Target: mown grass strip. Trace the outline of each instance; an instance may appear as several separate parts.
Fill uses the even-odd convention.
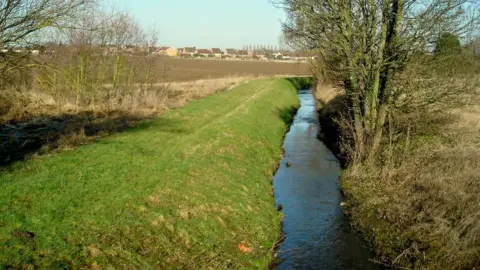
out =
[[[155,268],[266,268],[272,258],[270,250],[280,231],[280,214],[275,210],[271,183],[272,173],[280,159],[282,138],[287,127],[285,114],[299,105],[295,89],[289,81],[269,79],[246,83],[232,90],[211,96],[165,114],[153,122],[147,122],[129,131],[102,139],[96,143],[68,151],[42,157],[14,166],[12,170],[0,175],[0,266],[51,268],[110,267],[121,269],[132,268],[148,269]],[[237,247],[243,240],[252,252],[243,254]]]

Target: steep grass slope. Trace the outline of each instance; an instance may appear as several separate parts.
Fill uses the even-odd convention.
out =
[[[114,268],[118,269],[187,268],[265,268],[271,260],[271,248],[280,231],[280,214],[275,210],[271,182],[272,174],[281,156],[281,142],[287,127],[285,114],[299,105],[295,89],[288,80],[268,79],[244,84],[234,89],[192,102],[183,108],[172,110],[154,121],[144,123],[138,127],[73,150],[40,157],[14,166],[11,171],[0,174],[0,266],[52,268]],[[245,245],[244,252],[238,249],[243,240]]]

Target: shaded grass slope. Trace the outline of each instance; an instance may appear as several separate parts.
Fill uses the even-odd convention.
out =
[[[295,89],[289,81],[269,79],[246,83],[230,91],[220,93],[192,103],[182,108],[170,111],[154,121],[144,123],[137,127],[73,150],[40,157],[27,162],[14,165],[11,171],[0,174],[0,268],[12,267],[61,268],[115,268],[119,269],[186,268],[266,268],[271,260],[271,248],[280,231],[280,214],[275,210],[270,177],[281,157],[281,142],[287,126],[280,112],[299,105]],[[237,247],[243,241],[252,250],[243,254]]]

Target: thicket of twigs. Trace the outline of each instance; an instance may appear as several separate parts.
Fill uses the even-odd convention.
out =
[[[477,267],[480,261],[480,232],[478,204],[479,174],[478,143],[473,125],[462,128],[456,127],[458,114],[474,108],[470,103],[478,102],[478,60],[471,47],[462,48],[458,36],[462,36],[464,43],[476,31],[480,22],[480,0],[344,0],[340,1],[318,0],[271,0],[286,10],[288,16],[284,26],[285,36],[293,45],[316,50],[320,60],[312,65],[320,83],[331,82],[330,100],[323,100],[324,107],[320,113],[323,132],[332,132],[323,137],[341,156],[347,169],[343,177],[343,188],[350,198],[350,206],[347,210],[352,214],[354,222],[374,239],[380,258],[392,266],[440,269],[459,269]],[[318,90],[330,90],[325,85]]]
[[[0,107],[0,116],[3,121],[21,118],[29,114],[40,114],[68,108],[74,111],[93,109],[105,111],[118,110],[140,110],[157,109],[168,94],[163,87],[154,87],[153,83],[160,74],[152,69],[154,58],[144,56],[156,42],[156,34],[143,29],[126,13],[107,13],[100,11],[96,5],[86,1],[73,1],[66,7],[55,7],[50,0],[32,0],[30,5],[23,6],[16,1],[11,3],[13,10],[0,15],[15,23],[14,15],[25,10],[42,19],[46,8],[53,12],[68,11],[69,15],[62,23],[66,26],[58,29],[53,26],[40,29],[29,29],[40,35],[44,35],[43,40],[34,36],[19,37],[15,42],[2,42],[5,48],[2,54],[2,73],[0,77],[2,103]],[[18,29],[2,29],[7,33]],[[134,54],[138,57],[128,57],[127,54]],[[26,21],[22,27],[28,28]],[[32,55],[33,50],[40,55]]]
[[[372,160],[353,164],[348,161],[354,154],[352,128],[348,119],[348,105],[343,91],[319,85],[317,97],[326,101],[320,112],[327,138],[337,132],[341,139],[330,142],[350,165],[342,177],[342,186],[350,201],[346,209],[354,222],[373,241],[382,262],[395,267],[438,269],[470,269],[480,266],[480,211],[478,207],[480,200],[480,106],[480,58],[467,49],[459,53],[443,55],[421,55],[407,66],[395,79],[395,85],[404,94],[398,98],[393,110],[388,114],[384,137],[381,143],[379,154]]]

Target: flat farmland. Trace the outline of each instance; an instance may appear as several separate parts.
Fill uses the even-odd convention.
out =
[[[294,62],[264,61],[242,60],[218,60],[196,59],[156,58],[154,63],[157,79],[159,81],[189,81],[203,79],[228,77],[237,76],[265,76],[288,75],[303,76],[312,74],[308,63]]]

